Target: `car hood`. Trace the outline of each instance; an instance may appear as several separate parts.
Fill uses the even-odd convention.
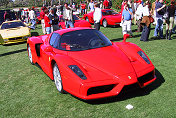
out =
[[[100,48],[83,51],[75,52],[69,52],[68,55],[73,58],[73,59],[79,63],[81,63],[79,62],[86,64],[83,66],[88,65],[84,68],[88,68],[89,65],[95,69],[105,73],[106,74],[114,76],[118,76],[123,75],[125,74],[134,72],[134,70],[129,59],[128,58],[117,46],[108,46],[106,47]]]
[[[29,28],[27,27],[20,27],[18,28],[5,29],[1,30],[0,29],[0,33],[3,38],[10,38],[17,37],[26,36],[30,34]]]

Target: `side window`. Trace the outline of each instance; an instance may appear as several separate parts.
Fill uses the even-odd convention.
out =
[[[50,45],[55,48],[58,48],[59,44],[60,35],[57,33],[53,33],[50,39]]]

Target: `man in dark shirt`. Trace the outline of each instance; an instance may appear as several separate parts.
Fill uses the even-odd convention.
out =
[[[159,0],[159,2],[157,3],[155,8],[156,12],[156,21],[157,21],[155,29],[154,36],[157,37],[158,36],[158,32],[160,37],[162,40],[164,38],[163,35],[163,16],[165,12],[165,7],[167,6],[163,4],[163,1],[165,0]]]
[[[49,16],[51,27],[51,32],[55,31],[59,29],[58,22],[59,24],[59,18],[57,14],[55,12],[54,14],[54,9],[51,8]]]

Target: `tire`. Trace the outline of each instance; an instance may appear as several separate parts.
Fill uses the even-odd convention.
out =
[[[102,23],[103,27],[107,27],[108,25],[107,20],[105,18]]]
[[[56,63],[55,62],[53,69],[53,75],[55,84],[57,89],[60,93],[64,93],[62,81],[59,69]]]
[[[84,19],[89,22],[89,18],[87,17]]]
[[[31,64],[34,65],[32,57],[32,54],[30,46],[28,44],[28,56]]]

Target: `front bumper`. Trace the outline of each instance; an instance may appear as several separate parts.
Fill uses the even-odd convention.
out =
[[[30,37],[30,35],[26,35],[28,36],[24,36],[12,38],[4,39],[4,42],[1,44],[11,44],[15,43],[26,42],[28,37]]]
[[[127,88],[132,90],[134,86],[138,88],[142,88],[148,85],[157,79],[154,73],[154,70],[151,70],[151,71],[145,74],[140,77],[136,77],[136,74],[131,74],[125,75],[122,76],[116,79],[110,80],[100,81],[96,82],[86,83],[82,84],[80,88],[80,93],[78,97],[85,100],[98,99],[107,97],[116,96],[123,90],[121,89]],[[129,75],[131,76],[129,77],[128,75]],[[131,88],[129,87],[130,85],[131,87]],[[127,80],[128,79],[130,80]]]

